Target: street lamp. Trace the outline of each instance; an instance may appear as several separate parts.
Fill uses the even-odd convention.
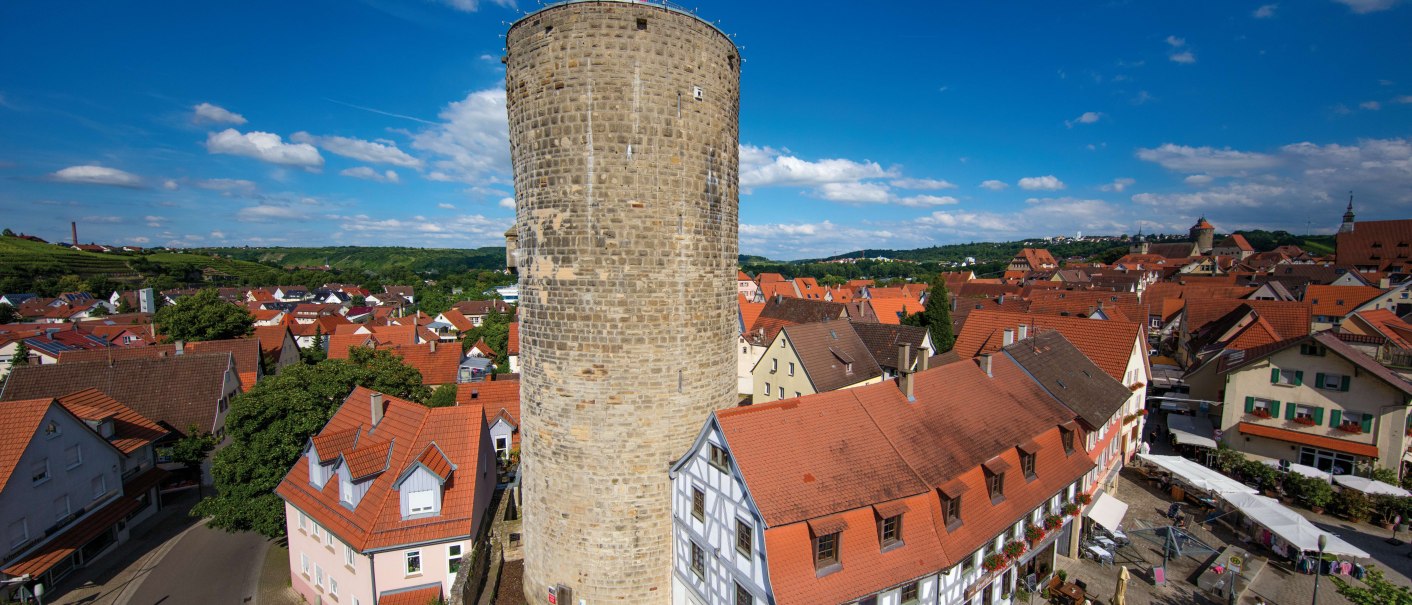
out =
[[[1316,568],[1316,576],[1311,603],[1311,605],[1317,604],[1317,598],[1319,583],[1319,579],[1322,574],[1323,566],[1323,556],[1325,548],[1327,544],[1327,534],[1320,534],[1318,537],[1319,557]]]

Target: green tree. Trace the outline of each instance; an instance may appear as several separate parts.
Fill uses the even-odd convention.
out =
[[[17,345],[10,362],[10,366],[11,370],[17,367],[28,365],[29,349],[25,341],[21,340]]]
[[[5,228],[0,234],[6,237],[15,237],[16,235],[11,229]]]
[[[21,319],[17,310],[9,304],[0,303],[0,325],[18,322]]]
[[[448,384],[440,386],[433,390],[426,400],[424,404],[431,408],[440,407],[448,407],[456,405],[457,386],[453,384]]]
[[[315,365],[291,365],[233,400],[225,425],[230,444],[215,454],[212,471],[217,494],[201,500],[191,514],[210,518],[211,526],[231,531],[251,530],[274,539],[285,534],[284,507],[274,490],[299,457],[309,438],[321,429],[357,385],[400,398],[423,401],[430,395],[418,371],[388,352],[355,347],[347,360],[326,360]]]
[[[300,349],[300,358],[303,363],[309,365],[315,365],[327,359],[327,352],[324,347],[323,342],[323,334],[320,326],[316,326],[316,330],[313,339],[313,343],[309,346]]]
[[[106,317],[110,314],[106,305],[102,304],[96,304],[89,312],[89,316],[97,318]]]
[[[71,274],[60,277],[55,285],[56,293],[71,292],[83,292],[87,291],[88,285],[83,279],[76,275]]]
[[[193,424],[188,427],[185,436],[175,442],[167,448],[167,454],[173,462],[183,464],[188,473],[195,474],[198,482],[198,490],[200,483],[200,468],[205,459],[218,443],[218,439],[211,434],[202,432],[198,426]]]
[[[132,313],[136,311],[129,302],[127,298],[121,296],[117,307],[117,312],[121,314]]]
[[[254,319],[248,310],[220,298],[215,289],[204,289],[195,294],[181,298],[173,305],[161,308],[154,314],[153,319],[167,342],[178,340],[191,341],[219,340],[243,337],[252,333]]]
[[[482,321],[481,325],[463,333],[463,341],[465,350],[469,350],[477,341],[483,339],[488,346],[497,353],[494,363],[497,367],[508,367],[508,339],[511,316],[491,308]]]
[[[903,317],[903,324],[927,328],[931,336],[932,342],[938,354],[950,351],[954,345],[955,337],[949,309],[949,294],[942,280],[937,279],[937,283],[931,288],[927,302],[921,312]]]
[[[1369,566],[1360,586],[1334,575],[1328,577],[1335,584],[1337,592],[1356,605],[1412,605],[1412,590],[1407,587],[1394,584],[1386,579],[1382,571],[1373,567]]]

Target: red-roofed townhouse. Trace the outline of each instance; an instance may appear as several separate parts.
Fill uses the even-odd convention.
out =
[[[1401,470],[1408,443],[1408,407],[1412,400],[1412,383],[1337,337],[1331,330],[1292,338],[1263,347],[1225,354],[1219,371],[1224,378],[1218,392],[1199,396],[1224,402],[1219,417],[1222,439],[1232,448],[1263,458],[1284,459],[1330,471],[1337,466],[1335,474],[1353,472],[1355,464],[1370,463],[1378,467]]]
[[[754,302],[763,302],[764,298],[760,287],[749,275],[742,271],[738,271],[738,278],[737,283],[739,295],[744,297],[747,301]]]
[[[156,488],[166,472],[156,468],[151,443],[167,434],[159,426],[98,391],[91,389],[62,397],[10,401],[4,404],[6,422],[0,425],[0,521],[5,527],[5,553],[0,560],[0,570],[7,579],[26,575],[48,587],[78,567],[86,566],[128,539],[128,526],[151,515],[157,509]],[[13,597],[16,584],[0,588],[0,596]]]
[[[308,441],[302,456],[275,491],[285,502],[291,585],[307,602],[376,604],[388,602],[385,596],[419,589],[433,599],[449,594],[463,560],[471,556],[477,539],[482,535],[495,482],[495,458],[481,406],[430,408],[359,387],[347,398],[325,427]]]
[[[994,603],[1013,593],[1028,573],[1045,579],[1053,569],[1055,552],[1069,544],[1073,517],[1061,513],[1094,463],[1084,452],[1076,418],[1012,361],[1002,355],[984,368],[971,359],[920,371],[893,382],[720,411],[710,416],[694,444],[672,467],[674,564],[672,603],[767,603],[779,605],[838,603]],[[1007,422],[976,422],[977,408]],[[1024,533],[1032,525],[1040,533],[1030,541]]]
[[[764,351],[764,347],[753,346],[750,332],[765,306],[764,302],[753,302],[743,294],[738,294],[738,329],[737,346],[739,350],[737,364],[738,394],[745,395],[753,392],[753,379],[752,370]],[[4,349],[0,349],[2,355]]]
[[[1363,286],[1339,286],[1311,284],[1305,288],[1303,300],[1311,306],[1312,319],[1311,326],[1313,331],[1323,331],[1341,323],[1344,318],[1371,300],[1383,294],[1383,290],[1375,287]]]
[[[1254,249],[1242,234],[1232,234],[1221,241],[1214,246],[1211,252],[1213,256],[1224,256],[1235,257],[1241,260],[1244,260],[1254,254]]]
[[[489,425],[490,440],[499,460],[507,460],[512,449],[518,450],[520,441],[520,383],[516,380],[500,380],[458,384],[457,405],[464,406],[479,406],[483,408]]]

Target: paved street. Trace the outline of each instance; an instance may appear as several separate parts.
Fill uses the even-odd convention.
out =
[[[190,603],[248,603],[253,601],[269,542],[260,535],[249,532],[232,534],[210,528],[203,524],[194,528],[179,538],[158,564],[149,571],[124,603],[134,605],[172,605]]]

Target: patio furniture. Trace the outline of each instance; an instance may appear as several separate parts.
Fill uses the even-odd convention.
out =
[[[1062,603],[1073,604],[1082,603],[1086,597],[1085,591],[1079,587],[1076,583],[1064,583],[1053,591],[1056,595],[1056,599]]]
[[[1114,562],[1112,552],[1096,544],[1088,544],[1084,550],[1084,555],[1089,557],[1105,565],[1110,565]]]

